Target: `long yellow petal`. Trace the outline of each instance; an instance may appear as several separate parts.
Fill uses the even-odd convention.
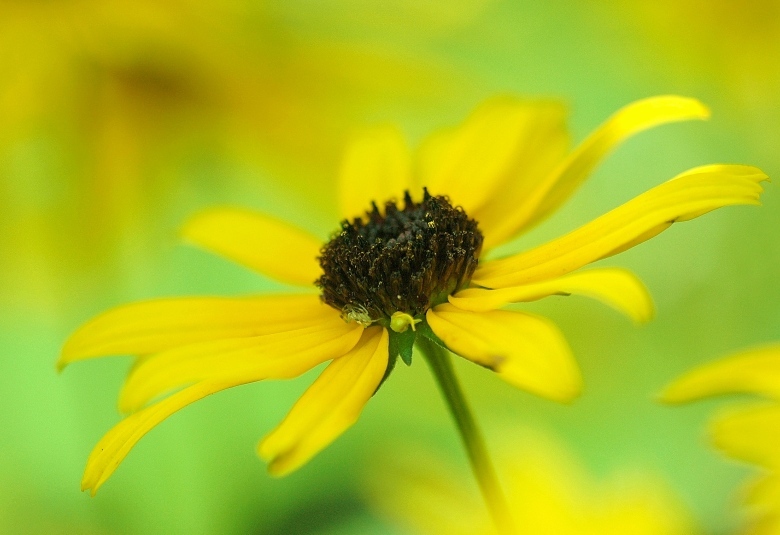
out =
[[[260,363],[236,368],[227,367],[220,373],[216,373],[207,379],[186,388],[124,419],[107,433],[97,444],[89,457],[82,482],[82,490],[91,489],[92,496],[114,471],[136,443],[149,431],[169,416],[188,405],[213,393],[235,386],[261,380],[269,376],[269,368]],[[326,354],[333,349],[326,343],[318,346],[312,351],[305,350],[301,353],[295,354],[290,351],[276,360],[287,361],[285,365],[276,364],[276,370],[282,370],[284,366],[297,372],[308,365],[313,366],[326,359],[320,357],[314,358],[312,352],[321,351]],[[350,344],[342,345],[343,353],[329,354],[329,358],[336,358],[349,351],[359,338],[359,330]]]
[[[322,242],[306,232],[287,223],[263,214],[232,208],[220,208],[210,210],[197,215],[186,224],[182,230],[183,237],[197,245],[282,282],[303,286],[312,286],[314,282],[322,273],[317,260]]]
[[[570,141],[564,118],[565,114],[561,110],[557,121],[554,113],[545,120],[541,120],[533,127],[533,133],[525,143],[525,149],[520,165],[515,169],[512,178],[505,182],[473,216],[478,222],[484,236],[483,251],[487,251],[505,242],[518,233],[513,227],[507,232],[507,223],[533,195],[536,190],[540,187],[540,183],[563,158],[570,146]]]
[[[322,304],[317,295],[290,295],[241,298],[205,297],[189,297],[153,300],[129,304],[102,313],[79,328],[65,343],[58,366],[62,367],[74,361],[110,355],[144,355],[165,351],[175,347],[225,338],[249,337],[298,328],[339,315],[332,308]]]
[[[776,447],[780,440],[780,405],[772,404],[749,407],[745,409],[733,410],[715,420],[711,426],[711,432],[715,446],[730,456],[749,462],[775,469],[780,469],[780,450]]]
[[[144,435],[170,415],[184,407],[213,393],[235,386],[252,382],[252,378],[232,377],[199,383],[179,392],[148,408],[124,419],[107,433],[94,448],[88,459],[81,486],[82,491],[89,489],[94,497],[98,489],[115,470],[132,448]]]
[[[465,289],[449,297],[450,303],[463,310],[481,312],[499,309],[511,303],[534,301],[552,295],[582,295],[601,301],[625,314],[638,323],[649,321],[652,317],[654,308],[650,295],[643,283],[630,271],[618,268],[605,268],[588,270],[541,282],[492,290],[477,288]]]
[[[459,127],[439,132],[427,140],[420,149],[419,166],[422,184],[428,187],[432,194],[447,194],[455,204],[463,206],[467,213],[478,220],[488,241],[495,211],[494,202],[511,196],[510,205],[519,203],[538,181],[540,176],[545,176],[561,158],[568,142],[565,126],[565,109],[557,102],[528,102],[505,96],[484,101]],[[548,148],[560,149],[550,160]],[[541,159],[545,165],[537,165]]]
[[[707,119],[711,112],[698,100],[676,96],[658,96],[637,101],[626,106],[618,111],[584,140],[571,154],[540,183],[538,188],[529,195],[516,209],[506,214],[502,224],[495,231],[498,239],[508,239],[521,230],[538,222],[560,206],[581,184],[606,155],[627,139],[643,131],[660,125],[687,120]]]
[[[581,392],[582,382],[578,367],[564,338],[556,326],[548,320],[530,314],[506,311],[493,311],[478,313],[463,311],[449,304],[443,304],[429,310],[426,317],[431,328],[450,350],[463,357],[494,370],[509,383],[536,394],[556,401],[569,402]]]
[[[299,468],[356,422],[363,408],[375,391],[386,371],[388,360],[388,335],[386,330],[380,327],[367,328],[360,341],[349,353],[333,361],[295,404],[283,422],[258,445],[258,454],[269,462],[269,473],[278,476],[285,475]]]
[[[375,128],[361,133],[347,148],[342,164],[339,176],[339,196],[341,216],[348,219],[361,216],[371,208],[371,202],[375,201],[381,209],[386,201],[392,199],[402,199],[405,191],[412,189],[411,157],[402,134],[397,128],[388,126]],[[411,191],[413,197],[420,196],[422,192]]]
[[[289,331],[248,338],[220,340],[176,348],[141,361],[132,369],[120,394],[119,407],[122,412],[132,412],[141,408],[153,399],[174,389],[225,374],[248,375],[261,379],[294,377],[323,362],[343,355],[353,347],[359,339],[363,328],[355,323],[347,324],[336,315],[332,320]]]
[[[485,263],[478,267],[473,278],[474,283],[490,288],[515,286],[561,276],[592,262],[622,251],[651,237],[677,221],[685,221],[726,205],[758,204],[762,188],[760,183],[768,177],[755,167],[732,165],[712,165],[692,169],[652,189],[593,221],[566,235],[534,249],[508,258]]]
[[[706,364],[685,374],[667,387],[661,395],[661,400],[668,403],[683,403],[711,396],[734,393],[753,393],[780,400],[780,345],[772,345],[747,351]]]

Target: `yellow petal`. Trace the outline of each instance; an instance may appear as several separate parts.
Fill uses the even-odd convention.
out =
[[[630,271],[618,268],[604,268],[587,270],[546,281],[519,286],[503,288],[493,290],[478,288],[465,289],[449,297],[450,303],[463,310],[481,312],[499,309],[511,303],[534,301],[552,295],[583,295],[603,302],[632,318],[637,323],[649,321],[653,314],[653,303],[648,291],[642,282]]]
[[[669,123],[687,120],[706,119],[710,114],[709,110],[698,100],[676,96],[659,96],[637,101],[622,108],[597,129],[551,173],[540,183],[538,187],[517,210],[507,214],[503,224],[496,232],[507,239],[523,228],[532,225],[542,219],[556,209],[574,192],[606,155],[628,138],[650,128]]]
[[[715,395],[735,393],[753,393],[770,397],[776,399],[780,399],[780,345],[772,345],[747,351],[706,364],[685,374],[667,387],[661,395],[663,401],[669,403],[682,403]]]
[[[362,215],[371,208],[371,202],[375,201],[381,209],[384,202],[393,198],[401,199],[406,190],[411,190],[411,158],[402,134],[397,128],[388,126],[365,131],[348,145],[342,164],[339,176],[339,190],[340,212],[343,218],[351,219]],[[417,196],[420,192],[411,191],[413,196]]]
[[[624,250],[658,233],[675,222],[687,220],[723,206],[745,204],[757,204],[762,189],[760,183],[768,177],[755,167],[732,165],[712,165],[692,169],[654,188],[606,214],[568,234],[541,246],[508,258],[485,263],[478,267],[473,278],[474,283],[490,288],[515,286],[561,276],[592,262]]]
[[[296,376],[325,361],[344,355],[357,343],[363,328],[355,323],[346,324],[335,311],[331,318],[302,328],[248,338],[219,340],[175,348],[141,361],[132,369],[120,394],[119,407],[122,412],[131,412],[139,409],[153,399],[174,389],[224,374],[247,375],[257,380],[269,378],[287,378]]]
[[[448,303],[429,310],[426,317],[431,328],[450,350],[463,357],[490,368],[512,384],[536,394],[553,400],[567,402],[581,393],[582,383],[579,371],[567,343],[557,327],[548,320],[530,314],[506,311],[493,311],[478,313],[463,311]]]
[[[73,361],[109,355],[144,355],[164,351],[175,347],[225,338],[248,337],[298,328],[334,316],[335,310],[321,303],[318,295],[289,295],[241,298],[190,297],[152,300],[121,306],[98,315],[78,329],[65,343],[59,363],[60,368]]]
[[[509,179],[520,165],[520,158],[533,131],[536,122],[549,105],[545,103],[534,104],[526,103],[510,97],[497,97],[481,103],[460,127],[443,132],[429,139],[421,149],[420,164],[423,183],[436,193],[446,193],[457,203],[462,205],[472,214],[488,201],[501,183]]]
[[[507,241],[518,233],[518,229],[508,224],[515,214],[519,213],[524,205],[533,197],[533,193],[540,187],[540,183],[562,159],[569,149],[570,143],[562,112],[559,121],[555,121],[554,115],[534,128],[533,134],[526,144],[526,152],[522,158],[522,162],[516,170],[513,178],[505,183],[473,217],[479,222],[479,226],[484,236],[483,251],[487,251]]]
[[[291,342],[286,345],[287,352],[273,355],[271,365],[266,366],[264,362],[265,355],[257,355],[258,362],[246,362],[238,366],[225,365],[220,371],[215,370],[208,378],[184,389],[124,419],[105,435],[94,448],[88,460],[82,484],[82,490],[90,489],[93,495],[113,472],[132,448],[144,435],[170,415],[189,404],[215,392],[238,385],[258,381],[271,376],[289,377],[316,365],[324,360],[340,357],[351,349],[359,339],[362,328],[341,337],[336,344],[333,339],[323,339],[312,347],[300,347]]]
[[[197,245],[282,282],[304,286],[312,286],[314,282],[322,273],[317,260],[322,242],[304,231],[280,220],[259,213],[233,208],[221,208],[207,211],[196,216],[187,223],[182,230],[183,237]]]
[[[759,406],[732,411],[714,421],[711,430],[715,446],[730,456],[735,458],[775,469],[780,469],[780,450],[777,446],[780,442],[780,406],[776,404]]]
[[[380,327],[367,328],[360,341],[349,353],[333,361],[295,404],[283,422],[262,441],[258,448],[258,454],[269,462],[269,471],[276,476],[285,475],[299,468],[356,422],[363,408],[376,390],[386,370],[388,362],[388,335],[386,330]]]
[[[496,202],[506,199],[513,209],[538,182],[538,177],[547,174],[560,159],[568,140],[565,128],[565,110],[559,103],[545,102],[525,102],[509,97],[497,97],[484,102],[458,128],[440,132],[427,140],[420,149],[420,171],[422,184],[428,187],[431,193],[448,195],[454,204],[461,205],[471,217],[477,218],[489,242],[491,225],[495,220]],[[554,158],[549,158],[551,148],[556,148]]]
[[[92,496],[114,471],[138,441],[155,426],[180,409],[213,393],[235,386],[251,382],[251,378],[233,377],[199,383],[175,394],[162,401],[124,419],[107,433],[96,445],[89,457],[81,485],[82,490],[90,489]]]

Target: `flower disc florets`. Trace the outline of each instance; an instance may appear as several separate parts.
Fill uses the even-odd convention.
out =
[[[434,305],[445,301],[448,295],[467,285],[477,265],[483,238],[475,220],[469,218],[462,208],[452,206],[446,196],[431,196],[425,188],[422,202],[414,202],[407,190],[402,210],[393,200],[386,202],[383,213],[375,203],[365,217],[341,222],[341,231],[324,246],[319,259],[324,274],[316,281],[325,303],[341,311],[345,319],[368,325],[376,321],[387,322],[394,313],[401,312],[417,318]]]

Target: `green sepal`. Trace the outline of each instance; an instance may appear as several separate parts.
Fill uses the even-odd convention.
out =
[[[389,357],[387,367],[383,376],[381,380],[377,386],[372,396],[377,393],[384,383],[390,376],[395,367],[397,360],[398,356],[397,354]]]
[[[389,335],[389,351],[390,359],[400,355],[401,358],[408,367],[412,364],[412,352],[416,336],[416,332],[410,328],[405,331],[400,333],[388,329]]]
[[[375,395],[394,370],[399,356],[410,367],[412,360],[412,352],[416,336],[416,332],[410,329],[402,333],[396,332],[388,328],[387,331],[389,335],[389,345],[388,364],[384,374],[379,384],[374,392]]]

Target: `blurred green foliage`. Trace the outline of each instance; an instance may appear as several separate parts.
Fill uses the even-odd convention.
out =
[[[432,129],[457,123],[479,101],[498,92],[561,97],[571,105],[573,138],[578,141],[619,106],[648,95],[675,93],[699,98],[714,109],[710,123],[672,125],[640,135],[614,154],[560,213],[513,246],[523,247],[563,233],[691,166],[715,162],[752,164],[780,176],[780,64],[780,8],[776,2],[704,2],[689,0],[641,5],[622,1],[521,3],[495,0],[356,2],[234,2],[220,11],[200,2],[110,6],[95,2],[1,2],[0,66],[0,329],[0,533],[397,533],[366,507],[365,488],[389,443],[409,456],[408,439],[424,440],[448,459],[462,459],[456,435],[425,367],[400,367],[351,431],[300,471],[280,481],[270,478],[254,452],[254,443],[280,419],[312,378],[249,385],[205,400],[176,415],[145,438],[95,500],[77,491],[84,463],[95,442],[119,419],[114,400],[130,360],[120,357],[74,366],[58,377],[53,366],[64,338],[80,323],[109,306],[153,296],[209,294],[228,295],[284,289],[237,266],[177,243],[177,228],[188,215],[213,204],[237,204],[282,216],[324,236],[336,227],[335,197],[328,184],[338,169],[339,148],[352,129],[378,122],[398,122],[414,144]],[[725,460],[708,448],[702,434],[711,403],[671,410],[652,401],[663,385],[694,365],[745,346],[780,339],[780,238],[780,196],[770,183],[761,208],[729,208],[677,228],[620,256],[619,264],[638,272],[654,294],[659,314],[652,324],[638,329],[605,307],[573,297],[549,299],[530,307],[552,317],[565,332],[583,369],[587,391],[573,406],[558,406],[513,389],[477,367],[457,366],[488,439],[510,421],[559,436],[597,476],[628,467],[654,472],[673,487],[707,534],[729,533],[740,521],[733,497],[749,469]]]

